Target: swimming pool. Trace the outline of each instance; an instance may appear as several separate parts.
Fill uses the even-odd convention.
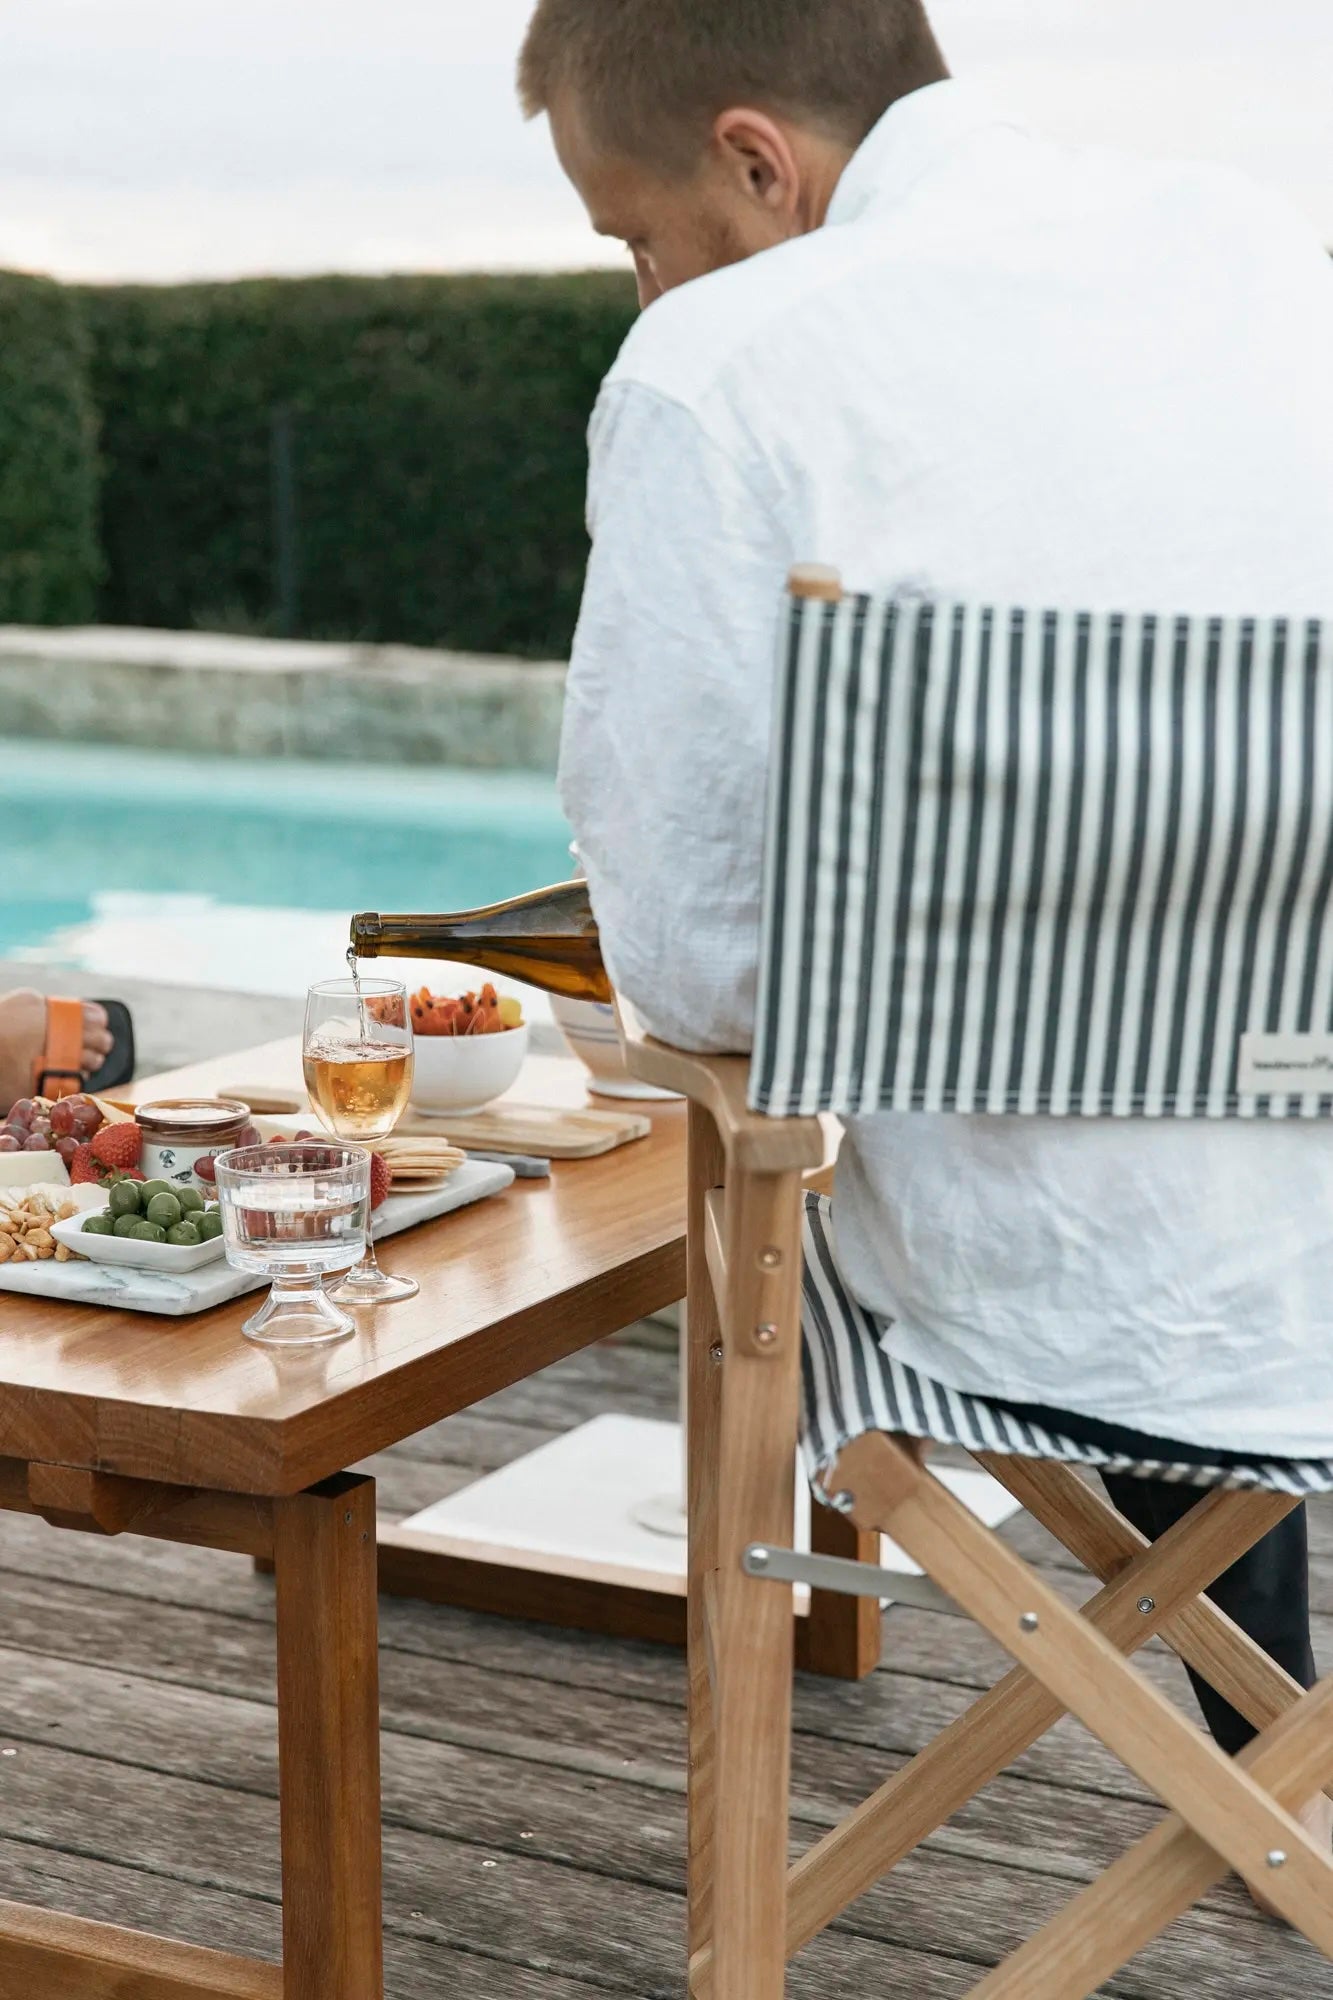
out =
[[[550,778],[530,774],[180,756],[141,750],[0,739],[0,958],[53,961],[108,974],[271,993],[303,992],[309,981],[334,967],[345,948],[348,916],[357,909],[450,910],[495,900],[568,874],[567,831]]]

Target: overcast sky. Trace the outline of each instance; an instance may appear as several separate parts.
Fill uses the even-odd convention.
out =
[[[537,268],[614,260],[618,253],[593,237],[553,164],[543,126],[525,127],[513,101],[512,72],[529,0],[0,0],[0,262],[70,277],[166,279],[272,271]],[[934,17],[954,69],[987,79],[1014,107],[1055,134],[1171,154],[1225,159],[1283,188],[1333,244],[1333,0],[935,0]]]

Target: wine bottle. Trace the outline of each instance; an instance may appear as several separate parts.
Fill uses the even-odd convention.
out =
[[[365,912],[352,918],[350,958],[406,957],[451,960],[481,967],[570,998],[607,1002],[613,997],[601,956],[598,929],[585,881],[576,878],[494,905],[460,913],[439,915],[385,915]]]

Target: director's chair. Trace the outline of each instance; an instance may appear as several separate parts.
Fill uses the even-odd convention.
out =
[[[696,2000],[780,2000],[788,1959],[1063,1716],[1071,1712],[1165,1802],[1167,1817],[973,1991],[973,2000],[1082,2000],[1232,1867],[1326,1954],[1333,1957],[1333,1866],[1293,1813],[1333,1778],[1333,1676],[1308,1695],[1200,1593],[1309,1493],[1333,1490],[1333,1463],[1270,1460],[1208,1464],[1104,1453],[926,1378],[892,1358],[892,1331],[859,1306],[839,1277],[828,1201],[802,1184],[825,1150],[817,1114],[910,1111],[1100,1117],[1162,1117],[1330,1117],[1333,1104],[1317,1047],[1333,1026],[1333,627],[1314,621],[1096,615],[845,594],[835,572],[793,572],[776,691],[754,1053],[749,1058],[688,1056],[654,1041],[621,1010],[630,1066],[689,1097],[689,1990]],[[968,1614],[1015,1660],[1008,1675],[788,1870],[793,1583],[877,1610],[882,1596]],[[1075,1611],[925,1467],[928,1440],[963,1446],[1091,1571],[1103,1587]],[[1130,1656],[1159,1635],[1262,1733],[1232,1761],[1136,1671]],[[1079,1475],[1081,1464],[1210,1487],[1179,1524],[1151,1545]],[[817,1495],[840,1527],[842,1555],[791,1550],[795,1432]],[[881,1532],[921,1564],[925,1578],[893,1578],[876,1566]]]

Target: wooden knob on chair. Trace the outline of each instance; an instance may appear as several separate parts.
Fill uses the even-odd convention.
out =
[[[840,572],[834,567],[817,564],[802,564],[793,567],[789,573],[787,590],[793,597],[831,602],[839,602],[843,594]]]

